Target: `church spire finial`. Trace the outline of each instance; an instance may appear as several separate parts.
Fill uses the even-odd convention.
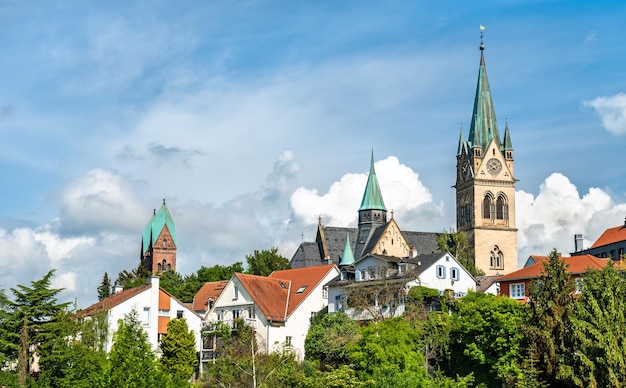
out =
[[[483,33],[485,29],[485,27],[484,25],[480,25],[480,32],[481,30],[480,37],[480,49],[482,52],[485,48],[483,41]]]

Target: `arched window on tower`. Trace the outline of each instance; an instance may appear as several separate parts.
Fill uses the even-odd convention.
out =
[[[483,218],[486,219],[493,219],[495,215],[495,205],[493,195],[489,192],[487,192],[484,197],[483,201],[482,202],[482,210]]]
[[[508,209],[507,198],[503,195],[505,194],[499,194],[497,199],[496,202],[496,219],[501,220],[507,220],[508,218]]]
[[[161,266],[161,270],[164,271],[167,269],[167,265],[166,260],[163,260]]]
[[[503,269],[504,267],[504,255],[497,245],[496,244],[490,253],[490,269]]]

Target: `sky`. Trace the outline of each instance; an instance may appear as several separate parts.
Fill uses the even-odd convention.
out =
[[[372,150],[385,203],[403,230],[438,232],[455,228],[454,192],[456,155],[460,129],[469,130],[479,64],[480,25],[484,25],[485,61],[500,130],[508,123],[514,148],[519,256],[520,265],[531,254],[546,254],[554,248],[566,255],[574,249],[574,234],[583,233],[586,248],[607,228],[622,224],[626,215],[626,180],[622,171],[626,130],[626,51],[622,50],[626,27],[626,4],[615,1],[405,1],[401,2],[337,1],[40,1],[0,0],[0,172],[0,287],[6,290],[33,281],[55,268],[54,286],[65,288],[60,297],[84,308],[97,300],[97,287],[106,271],[112,278],[139,265],[142,232],[152,213],[165,199],[177,228],[178,252],[177,271],[185,276],[203,266],[230,265],[256,250],[276,248],[289,259],[301,241],[314,241],[318,216],[326,226],[356,226],[357,212],[364,189]]]

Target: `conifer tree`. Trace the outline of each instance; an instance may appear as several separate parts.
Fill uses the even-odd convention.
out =
[[[162,338],[160,346],[162,351],[162,355],[159,361],[159,365],[163,371],[171,376],[175,382],[181,385],[190,378],[198,362],[198,357],[196,353],[195,338],[193,331],[189,330],[186,320],[184,318],[169,320],[167,327],[167,332]]]
[[[104,299],[109,296],[110,296],[112,286],[107,272],[105,272],[101,285],[98,288],[98,300],[100,301]]]

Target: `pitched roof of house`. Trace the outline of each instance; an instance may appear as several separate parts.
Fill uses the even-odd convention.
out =
[[[222,281],[210,282],[206,282],[194,296],[192,305],[190,308],[195,311],[205,311],[209,310],[208,302],[211,300],[216,301],[219,296],[228,282],[226,279]]]
[[[612,261],[609,259],[598,258],[588,254],[586,255],[567,257],[561,257],[568,267],[567,272],[571,274],[582,274],[591,269],[601,269]],[[502,282],[503,281],[533,279],[542,276],[544,269],[544,265],[548,262],[544,260],[497,278],[496,281]]]
[[[482,276],[477,276],[476,279],[477,281],[476,292],[483,293],[489,289],[495,282],[496,284],[496,279],[501,276],[499,275],[486,275]]]
[[[616,227],[610,228],[605,230],[599,238],[595,241],[591,247],[592,249],[595,248],[607,245],[626,240],[626,225],[621,225]]]
[[[310,294],[313,289],[317,286],[331,269],[335,267],[334,263],[330,265],[275,271],[267,277],[237,273],[234,274],[265,316],[270,320],[281,321],[285,321]]]
[[[99,313],[99,312],[108,310],[143,292],[151,287],[151,284],[145,284],[138,287],[133,288],[124,290],[116,293],[82,310],[78,311],[77,316],[81,318]]]

